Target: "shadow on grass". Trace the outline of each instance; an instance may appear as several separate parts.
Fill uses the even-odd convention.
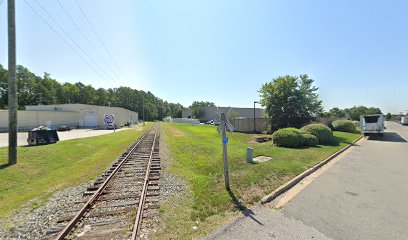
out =
[[[255,215],[254,212],[250,209],[249,209],[239,201],[231,190],[227,190],[231,198],[235,205],[235,206],[244,216],[249,217],[254,221],[260,225],[263,225],[263,223],[258,220],[253,216]]]
[[[5,163],[7,164],[4,164],[0,165],[0,170],[4,169],[13,165],[15,164]]]
[[[344,137],[338,136],[334,137],[337,138],[337,141],[334,141],[330,143],[329,143],[325,145],[332,146],[339,146],[341,142],[344,143],[350,144],[354,145],[353,141],[351,141],[348,139]]]

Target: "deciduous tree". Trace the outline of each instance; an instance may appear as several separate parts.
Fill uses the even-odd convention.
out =
[[[265,111],[271,122],[271,130],[274,131],[280,128],[289,127],[300,127],[314,120],[317,115],[322,112],[322,101],[319,100],[317,92],[318,88],[313,85],[314,80],[310,78],[306,75],[294,76],[289,75],[277,77],[270,82],[262,85],[262,88],[260,89],[261,105],[265,107]]]

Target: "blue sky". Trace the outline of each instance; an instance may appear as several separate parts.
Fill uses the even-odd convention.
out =
[[[17,0],[17,61],[37,74],[48,72],[60,82],[81,82],[98,87],[114,87],[125,85],[138,89],[148,90],[167,101],[180,103],[187,106],[196,99],[212,101],[221,106],[252,107],[253,101],[259,99],[258,91],[262,84],[280,75],[297,75],[305,73],[314,79],[326,109],[337,106],[341,108],[362,105],[379,107],[385,112],[397,113],[408,109],[408,43],[408,26],[408,1],[328,1],[324,0],[270,1],[195,1],[77,0],[120,68],[115,66],[84,18],[74,0],[59,0],[93,45],[89,44],[70,20],[56,0],[25,0],[59,32],[54,22],[45,14],[37,3],[41,3],[77,44],[110,76],[98,77],[105,74],[89,60],[99,75],[86,64],[51,31],[32,10],[24,0]],[[6,42],[6,0],[0,0],[0,56],[0,62],[6,66],[7,47]],[[68,42],[69,37],[61,33]]]

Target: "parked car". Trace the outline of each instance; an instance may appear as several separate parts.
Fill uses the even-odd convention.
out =
[[[214,125],[218,125],[221,123],[217,120],[210,120],[206,122],[205,123],[205,124]]]
[[[58,131],[69,131],[72,129],[68,126],[66,125],[62,125],[58,127],[57,130]]]
[[[114,124],[108,124],[106,128],[106,129],[111,130],[117,129],[117,126]]]

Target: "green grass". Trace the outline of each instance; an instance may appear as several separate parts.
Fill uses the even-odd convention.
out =
[[[216,127],[203,125],[178,124],[164,123],[165,138],[168,142],[173,160],[170,171],[184,180],[190,185],[191,198],[185,201],[179,208],[172,203],[166,204],[161,208],[162,216],[166,228],[158,232],[158,238],[171,238],[175,231],[187,239],[205,234],[206,230],[212,229],[214,224],[208,219],[213,219],[236,210],[236,206],[228,193],[224,188],[222,151],[221,136],[216,132]],[[229,164],[231,187],[234,194],[244,205],[252,204],[284,183],[327,157],[357,139],[361,135],[341,132],[333,133],[340,141],[340,146],[322,146],[300,149],[295,149],[276,147],[270,142],[259,144],[250,144],[255,136],[251,134],[235,133],[228,133],[229,140],[228,147]],[[255,156],[262,155],[272,157],[273,160],[258,164],[246,164],[246,147],[253,147]],[[192,224],[176,224],[170,219],[178,219],[177,223],[184,220],[186,222],[192,222],[201,226],[198,230],[192,230]],[[188,210],[180,209],[187,206]]]
[[[87,182],[103,172],[110,164],[114,160],[133,142],[149,128],[152,124],[147,124],[144,129],[138,128],[113,133],[108,135],[64,141],[55,144],[30,147],[18,147],[18,164],[0,169],[0,217],[3,217],[13,210],[17,210],[26,202],[33,199],[39,199],[30,207],[36,207],[55,191]],[[0,166],[7,164],[7,148],[0,148]]]

